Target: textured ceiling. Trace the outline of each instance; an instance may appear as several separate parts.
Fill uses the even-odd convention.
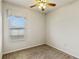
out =
[[[19,5],[24,7],[29,8],[29,6],[33,5],[35,1],[33,0],[4,0],[4,1],[14,4]],[[54,2],[58,5],[54,8],[59,7],[70,2],[75,1],[77,0],[49,0],[49,2]],[[45,11],[47,12],[52,9],[55,9],[53,8],[49,8]],[[31,10],[40,10],[36,7]]]

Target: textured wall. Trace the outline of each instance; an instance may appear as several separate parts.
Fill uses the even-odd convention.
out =
[[[1,59],[2,55],[2,14],[1,10],[2,6],[1,0],[0,1],[0,59]]]
[[[45,21],[44,16],[37,12],[29,10],[25,8],[14,5],[8,3],[4,3],[4,10],[3,8],[4,12],[3,11],[4,19],[4,35],[3,48],[3,52],[4,54],[7,53],[19,50],[27,48],[32,47],[39,45],[44,44],[45,40]],[[8,22],[7,15],[7,10],[12,10],[11,13],[13,10],[13,14],[18,15],[20,15],[26,17],[27,20],[25,21],[31,21],[29,22],[29,26],[31,27],[27,28],[27,22],[26,22],[25,29],[26,27],[25,32],[25,38],[22,40],[11,41],[10,37],[9,36]]]
[[[79,46],[78,48],[79,42],[79,1],[78,1],[76,2],[75,2],[66,6],[63,6],[63,7],[56,10],[57,11],[51,12],[51,13],[47,15],[47,44],[61,50],[62,51],[63,51],[71,55],[75,56],[79,58]]]

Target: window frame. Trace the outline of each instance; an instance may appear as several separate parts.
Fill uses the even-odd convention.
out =
[[[10,24],[10,19],[8,19],[8,23],[9,35],[10,39],[17,40],[15,39],[20,39],[23,40],[25,36],[25,28],[26,22],[26,18],[22,16],[17,16],[15,15],[15,17],[19,17],[24,18],[24,28],[22,27],[15,27],[13,28],[9,26]],[[11,34],[11,30],[14,30],[12,29],[17,30],[18,29],[19,30],[23,29],[24,30],[23,34],[24,33],[23,35],[15,35],[15,36]],[[14,16],[14,15],[10,15],[7,17],[13,16]],[[21,36],[22,36],[22,37],[21,38]],[[13,37],[13,38],[12,39],[12,37]],[[15,37],[16,37],[17,38],[15,38]]]

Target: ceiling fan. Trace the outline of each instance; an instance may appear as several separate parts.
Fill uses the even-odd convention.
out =
[[[35,0],[36,3],[33,5],[29,7],[31,8],[36,7],[36,6],[40,8],[42,11],[46,11],[45,10],[47,6],[55,7],[57,5],[54,3],[49,3],[48,0]]]

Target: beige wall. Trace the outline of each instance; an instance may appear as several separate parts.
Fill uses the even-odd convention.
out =
[[[30,10],[25,8],[14,5],[8,3],[4,3],[4,14],[3,12],[4,18],[4,37],[3,48],[3,52],[4,54],[7,53],[19,50],[32,47],[46,43],[45,42],[45,21],[44,16],[37,12],[33,11]],[[10,10],[12,12],[13,10],[14,13],[12,14],[16,14],[21,15],[25,17],[26,17],[27,20],[30,21],[29,26],[30,24],[30,29],[25,29],[25,38],[22,40],[11,41],[10,37],[9,36],[8,22],[7,15],[7,10]],[[26,27],[24,28],[27,28],[27,24]]]
[[[74,3],[63,7],[58,9],[58,10],[55,11],[47,15],[47,44],[58,49],[67,53],[74,56],[79,58],[79,1],[78,1]]]
[[[2,6],[1,5],[1,0],[0,1],[0,59],[1,59],[2,55],[2,15],[1,12],[2,14],[1,10]]]

